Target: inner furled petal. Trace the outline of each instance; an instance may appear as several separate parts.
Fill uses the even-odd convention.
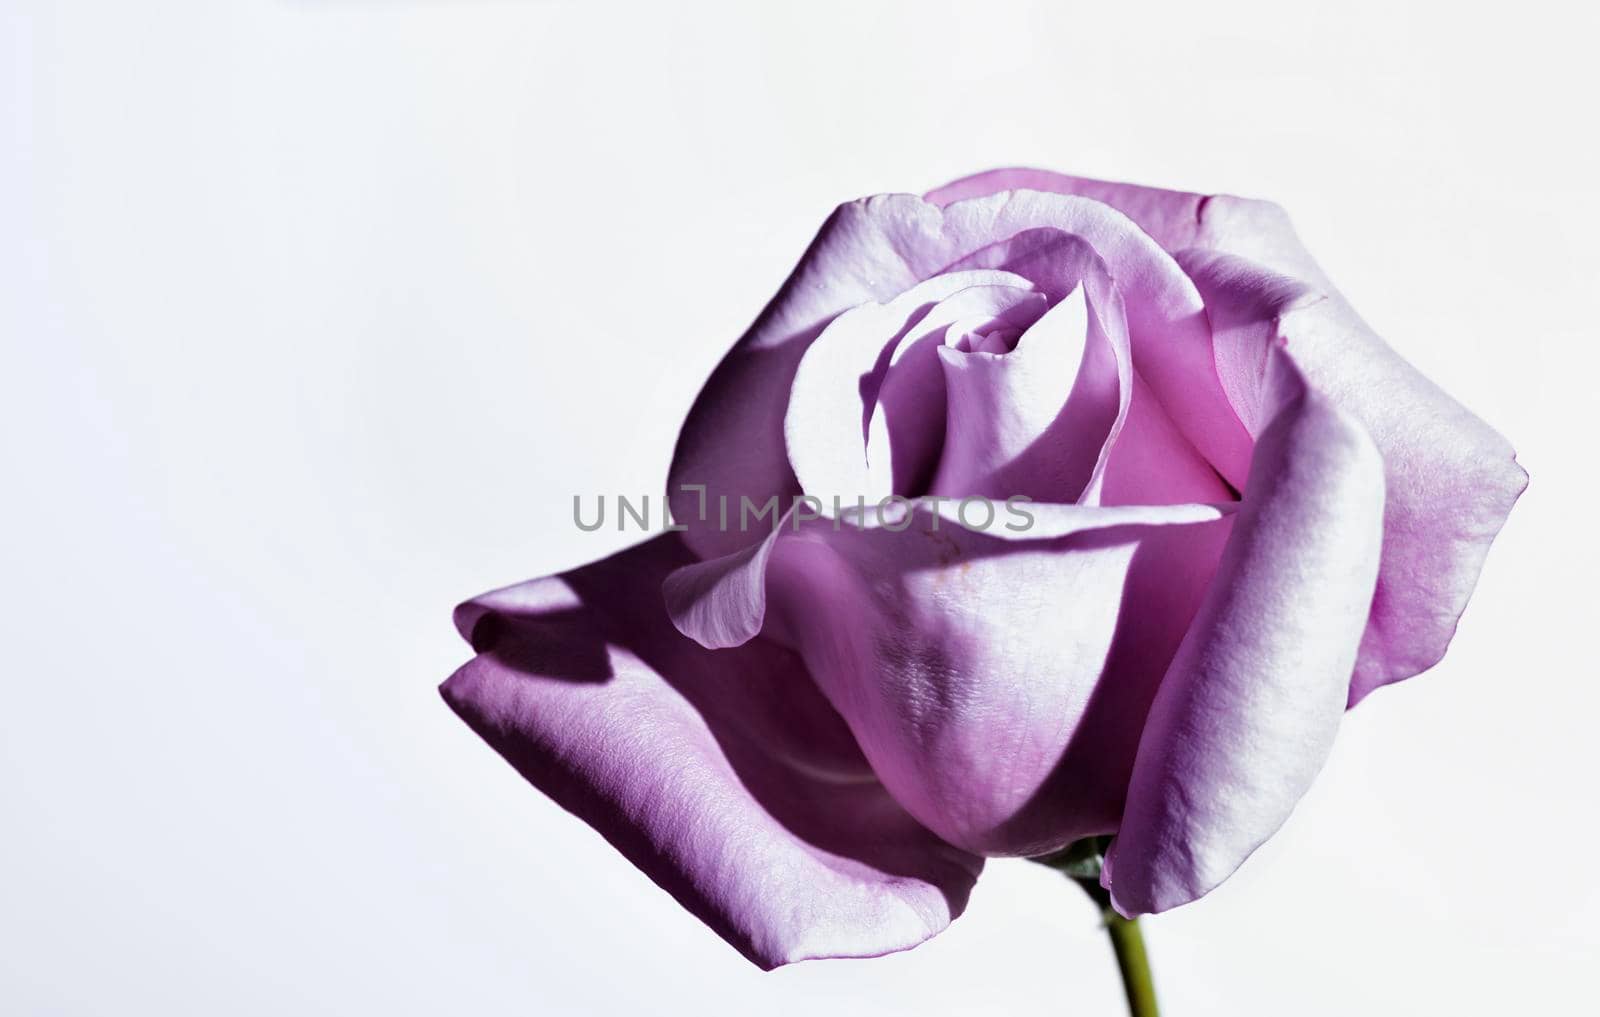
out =
[[[1174,422],[1141,374],[1135,369],[1129,407],[1107,456],[1098,503],[1105,505],[1179,504],[1189,502],[1214,503],[1237,501],[1240,496],[1192,444]]]
[[[960,332],[960,338],[953,344],[947,341],[946,345],[951,346],[964,352],[972,352],[1002,355],[1014,349],[1022,334],[1019,330],[1007,328],[997,328],[986,332],[975,329],[965,329]],[[952,326],[952,331],[960,327],[959,322],[957,326]]]
[[[1058,228],[1045,227],[1024,230],[1003,239],[989,243],[969,253],[948,267],[947,271],[983,269],[999,269],[1026,277],[1053,300],[1059,300],[1076,287],[1083,276],[1095,265],[1104,266],[1091,244],[1082,237]]]
[[[1004,343],[1006,334],[1021,334],[1047,313],[1048,299],[1034,288],[1020,293],[1015,287],[974,286],[952,295],[901,336],[892,351],[868,422],[867,447],[868,479],[863,493],[871,503],[893,494],[912,496],[926,491],[936,469],[944,439],[946,407],[945,385],[937,351],[976,332],[988,338],[979,341]]]
[[[1080,238],[1108,268],[1122,296],[1135,365],[1182,434],[1237,487],[1248,472],[1251,439],[1229,403],[1218,377],[1204,305],[1194,285],[1170,255],[1160,249],[1150,237],[1126,220],[1116,224],[1109,220],[1096,227],[1086,222],[1065,232]],[[956,230],[992,234],[1008,220],[1026,224],[1029,233],[1048,223],[1039,214],[1051,207],[1054,196],[1036,192],[1018,191],[954,203],[946,208],[946,223]],[[1011,243],[990,246],[1006,250],[960,259],[952,267],[1005,267],[1028,277],[1049,293],[1057,286],[1043,274],[1053,260],[1047,235],[1029,240],[1029,254],[1019,254]]]
[[[1124,294],[1132,343],[1169,356],[1168,368],[1144,372],[1154,391],[1173,408],[1185,433],[1227,477],[1242,477],[1248,465],[1249,439],[1216,380],[1204,305],[1193,283],[1162,248],[1125,215],[1096,200],[1068,195],[1019,191],[954,202],[943,209],[909,195],[883,195],[839,207],[781,290],[720,364],[696,400],[677,442],[668,484],[675,516],[687,527],[685,539],[703,556],[725,553],[754,543],[760,535],[733,532],[695,516],[701,499],[793,497],[800,487],[786,453],[784,422],[798,364],[825,327],[848,308],[889,298],[935,276],[966,269],[1003,268],[1027,278],[1054,301],[1077,285],[1070,259],[1055,248],[1086,250],[1101,260]]]
[[[1237,501],[1238,495],[1177,425],[1140,370],[1142,361],[1135,357],[1122,294],[1101,265],[1095,265],[1083,278],[1093,327],[1103,339],[1103,344],[1090,343],[1090,353],[1108,350],[1112,363],[1098,367],[1087,360],[1079,375],[1078,388],[1089,386],[1101,394],[1101,411],[1114,415],[1079,503],[1091,505],[1163,505],[1189,502],[1214,504]],[[1071,400],[1083,398],[1076,388]]]
[[[784,419],[785,451],[803,491],[819,498],[829,512],[834,495],[849,503],[876,490],[870,482],[865,432],[893,358],[904,339],[942,330],[980,304],[991,308],[986,320],[992,320],[1000,308],[1043,299],[1025,278],[1008,272],[983,269],[940,274],[913,287],[886,304],[866,303],[845,312],[828,325],[807,350],[796,371]],[[967,290],[980,291],[974,298],[953,299]],[[727,440],[736,443],[744,436],[730,435]]]
[[[1066,296],[1021,337],[1012,351],[994,351],[992,342],[964,351],[960,343],[937,350],[945,382],[947,411],[944,445],[931,494],[956,497],[979,496],[1002,500],[1021,495],[1037,501],[1068,503],[1076,501],[1089,480],[1119,408],[1116,356],[1095,315],[1091,315],[1082,285]]]

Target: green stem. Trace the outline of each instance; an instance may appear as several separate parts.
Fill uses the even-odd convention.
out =
[[[1158,1017],[1159,1012],[1145,944],[1137,919],[1127,919],[1107,909],[1105,923],[1116,957],[1132,1017]]]
[[[1109,892],[1099,884],[1109,837],[1097,837],[1081,840],[1054,854],[1032,859],[1063,873],[1083,890],[1099,908],[1116,957],[1131,1017],[1160,1017],[1147,953],[1138,919],[1124,918],[1113,909]]]

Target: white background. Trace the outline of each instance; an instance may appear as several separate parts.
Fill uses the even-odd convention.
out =
[[[1485,10],[1171,4],[740,4],[176,0],[0,2],[0,598],[0,994],[7,1012],[47,1014],[1115,1014],[1120,990],[1092,909],[1065,880],[1022,862],[991,864],[962,919],[926,947],[882,960],[810,963],[762,975],[517,776],[444,708],[433,687],[468,655],[447,622],[455,600],[599,556],[635,538],[573,529],[573,493],[658,491],[677,426],[704,376],[769,296],[833,204],[875,190],[922,190],[974,170],[1008,163],[1279,200],[1354,304],[1408,357],[1511,438],[1532,475],[1444,665],[1352,713],[1325,775],[1280,836],[1208,900],[1146,923],[1168,1014],[1552,1013],[1593,1006],[1600,923],[1595,573],[1596,188],[1594,17],[1522,3]]]

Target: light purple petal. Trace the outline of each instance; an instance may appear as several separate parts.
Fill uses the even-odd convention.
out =
[[[1375,336],[1334,290],[1322,292],[1239,257],[1194,249],[1178,255],[1213,309],[1219,373],[1248,429],[1259,431],[1258,384],[1267,348],[1286,345],[1312,385],[1365,426],[1383,455],[1388,486],[1383,564],[1348,699],[1352,706],[1377,687],[1425,671],[1441,658],[1478,577],[1487,550],[1527,480],[1506,441],[1416,372]]]
[[[1261,437],[1249,485],[1214,582],[1157,693],[1138,752],[1121,826],[1108,854],[1104,881],[1123,915],[1162,911],[1201,897],[1230,875],[1286,818],[1325,761],[1345,706],[1346,690],[1375,584],[1382,540],[1383,468],[1377,450],[1359,422],[1301,383],[1284,354],[1273,358],[1281,381],[1273,401],[1282,407]]]
[[[1005,168],[980,173],[955,181],[928,193],[925,199],[941,207],[957,202],[1015,190],[1030,190],[1086,197],[1110,205],[1129,217],[1167,251],[1176,251],[1194,245],[1202,211],[1209,199],[1202,195],[1067,175],[1050,171],[1024,168]]]
[[[924,501],[911,516],[866,528],[821,519],[775,538],[766,554],[763,637],[792,644],[829,700],[846,720],[879,777],[907,810],[950,843],[983,855],[1033,855],[1053,850],[1078,837],[1115,829],[1149,699],[1200,602],[1226,534],[1226,507],[1193,505],[1111,508],[1032,504],[1033,525],[1024,532],[1007,531],[1004,517],[987,533],[959,526],[960,504],[945,502],[936,515]],[[749,562],[739,560],[725,570],[723,584],[693,583],[702,611],[676,604],[674,621],[695,639],[712,640],[752,617],[755,589]],[[689,567],[705,576],[714,566],[708,563]]]
[[[866,434],[873,416],[889,417],[879,411],[880,390],[904,363],[905,346],[926,339],[938,344],[948,327],[972,314],[987,319],[1014,316],[1020,328],[1032,322],[1044,309],[1044,297],[1026,279],[1005,272],[982,270],[936,275],[887,304],[866,303],[843,313],[831,323],[805,353],[796,372],[785,420],[786,452],[801,489],[823,501],[825,510],[831,510],[834,496],[851,505],[858,496],[873,501],[894,492],[893,476],[916,469],[914,464],[938,451],[920,438],[931,429],[943,430],[942,413],[930,412],[943,396],[937,378],[919,377],[920,385],[911,418],[878,421],[895,429],[894,438],[876,450],[878,462],[870,460]],[[897,412],[902,404],[891,393],[889,403]]]
[[[1442,658],[1475,586],[1489,548],[1528,481],[1507,441],[1406,363],[1369,330],[1336,292],[1327,299],[1290,310],[1282,319],[1281,332],[1310,382],[1364,425],[1383,455],[1388,484],[1383,561],[1369,621],[1349,692],[1352,707],[1377,687],[1421,673]]]
[[[1213,250],[1190,248],[1177,253],[1176,258],[1204,297],[1212,331],[1217,371],[1225,392],[1252,438],[1258,438],[1269,422],[1272,410],[1267,384],[1271,351],[1287,343],[1281,328],[1283,318],[1293,310],[1327,299],[1309,284],[1273,272],[1241,257]]]
[[[945,229],[973,239],[964,246],[975,252],[994,239],[1046,228],[1066,232],[1086,242],[1112,281],[1124,307],[1134,366],[1161,403],[1168,416],[1184,436],[1223,477],[1240,487],[1248,471],[1251,443],[1216,378],[1208,323],[1200,296],[1171,256],[1111,207],[1097,201],[1035,191],[1016,191],[956,202],[944,208]]]
[[[910,195],[883,195],[839,207],[776,298],[715,371],[692,408],[679,440],[668,485],[675,518],[689,528],[685,540],[707,558],[739,549],[759,539],[699,519],[698,492],[682,492],[679,485],[704,485],[713,505],[720,496],[789,497],[800,490],[785,454],[783,423],[795,371],[805,351],[830,320],[846,309],[869,301],[882,302],[947,269],[999,267],[970,259],[991,248],[1009,253],[1027,237],[1069,235],[1100,259],[1124,300],[1135,357],[1146,380],[1188,439],[1237,486],[1248,469],[1249,440],[1215,378],[1208,329],[1200,296],[1169,255],[1124,216],[1101,202],[1054,194],[1025,192],[960,201],[944,209]]]
[[[666,573],[693,560],[674,534],[572,572],[488,594],[457,609],[457,623],[479,654],[441,687],[449,705],[531,782],[598,831],[653,880],[752,960],[766,968],[812,957],[872,956],[910,947],[943,929],[962,909],[982,861],[940,842],[896,804],[873,775],[843,721],[821,696],[794,655],[760,640],[735,650],[706,651],[673,631],[656,595]]]
[[[867,302],[885,303],[935,274],[947,263],[940,243],[921,245],[921,237],[938,232],[938,211],[909,195],[886,195],[840,205],[827,220],[779,292],[710,376],[693,405],[680,433],[668,481],[668,497],[676,521],[687,528],[684,540],[700,555],[713,558],[759,541],[760,536],[730,531],[700,518],[701,498],[715,505],[720,498],[747,496],[758,503],[775,495],[787,500],[799,491],[784,449],[783,423],[794,375],[803,354],[830,321],[845,310]],[[683,484],[705,488],[704,493],[683,491]]]
[[[1281,298],[1283,276],[1325,299],[1303,299],[1279,308],[1274,324],[1311,384],[1364,425],[1383,455],[1388,485],[1383,563],[1368,625],[1349,690],[1352,707],[1375,688],[1422,672],[1441,659],[1474,587],[1490,545],[1528,480],[1508,442],[1413,368],[1362,321],[1303,247],[1283,209],[1273,203],[1224,195],[1208,196],[1023,169],[1006,169],[962,179],[928,194],[928,201],[942,205],[1021,187],[1098,199],[1119,208],[1169,252],[1218,252],[1255,263],[1268,271],[1263,282]],[[1234,316],[1221,330],[1240,328],[1239,314],[1226,309],[1246,280],[1216,278],[1221,263],[1211,263],[1212,281],[1196,274],[1213,318]],[[1217,367],[1228,383],[1229,352],[1219,348]]]
[[[1117,367],[1109,342],[1098,332],[1090,336],[1090,317],[1081,285],[1033,324],[1010,351],[963,350],[947,345],[937,349],[947,395],[946,436],[932,493],[956,496],[982,495],[1001,500],[1019,494],[1044,502],[1071,503],[1077,500],[1089,480],[1118,411]]]

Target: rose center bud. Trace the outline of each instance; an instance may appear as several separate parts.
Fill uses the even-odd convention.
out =
[[[1046,502],[1073,503],[1082,495],[1117,412],[1116,365],[1109,346],[1101,338],[1085,372],[1085,357],[1089,336],[1089,316],[1084,288],[1080,285],[1023,328],[1012,322],[956,322],[951,326],[939,358],[945,395],[945,429],[940,460],[928,493],[944,496],[982,496],[1000,500],[1019,495]]]
[[[1014,350],[1022,334],[1022,330],[1015,328],[1001,327],[988,330],[965,330],[956,335],[953,342],[948,340],[946,344],[962,352],[1004,355]]]

